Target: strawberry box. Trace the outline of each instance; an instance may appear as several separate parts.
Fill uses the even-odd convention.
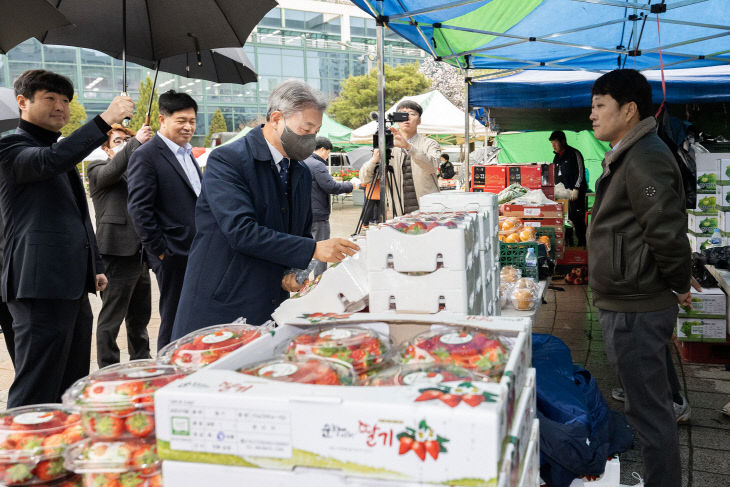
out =
[[[366,259],[367,251],[364,240],[358,240],[361,250],[353,256],[345,258],[342,262],[329,266],[326,271],[312,281],[307,281],[299,291],[283,302],[279,306],[272,314],[273,319],[279,324],[284,323],[290,318],[314,309],[326,309],[336,312],[354,312],[362,310],[367,306],[369,293],[368,278],[366,267]]]
[[[537,217],[544,218],[563,218],[563,205],[559,203],[555,203],[538,205],[525,205],[505,203],[506,204],[500,205],[500,214],[504,216],[511,216],[528,219]]]
[[[301,319],[295,324],[281,326],[271,335],[229,355],[225,365],[220,361],[159,391],[155,397],[158,416],[158,450],[164,460],[211,463],[298,473],[306,469],[320,469],[325,478],[374,479],[402,482],[423,482],[456,485],[496,485],[504,448],[515,447],[504,442],[514,410],[515,394],[525,383],[530,357],[529,320],[455,316],[442,313],[434,316],[365,314],[327,318],[325,314]],[[397,344],[415,333],[435,328],[446,330],[451,326],[492,333],[511,344],[505,370],[498,382],[465,382],[441,383],[432,399],[424,400],[424,392],[434,388],[418,383],[408,386],[374,387],[346,387],[278,382],[238,373],[236,369],[266,358],[276,346],[309,329],[324,323],[347,326],[361,325],[388,334]],[[472,401],[466,397],[480,397],[481,401]]]
[[[716,189],[716,206],[717,210],[722,211],[730,211],[730,180],[723,185],[718,185]]]
[[[700,199],[700,195],[707,194],[715,195],[717,182],[720,178],[720,161],[717,154],[709,153],[700,153],[696,155],[696,175],[698,200]]]
[[[540,462],[539,455],[539,420],[534,419],[530,435],[530,439],[527,447],[524,460],[522,462],[522,468],[520,478],[519,487],[535,487],[540,485],[538,481],[539,477]]]
[[[526,456],[534,421],[537,419],[536,392],[536,370],[531,367],[528,371],[526,383],[521,393],[515,409],[515,413],[511,428],[506,440],[515,445],[519,463],[523,463]]]
[[[724,153],[726,154],[715,154],[715,157],[719,157],[719,177],[717,183],[718,186],[730,186],[730,154]]]
[[[692,308],[680,306],[679,313],[679,317],[697,317],[725,319],[727,311],[727,297],[724,291],[719,288],[704,288],[699,292],[692,290]]]
[[[716,214],[690,214],[687,216],[688,222],[688,229],[690,233],[700,236],[711,236],[714,230],[717,229],[723,230],[720,226],[720,217]]]

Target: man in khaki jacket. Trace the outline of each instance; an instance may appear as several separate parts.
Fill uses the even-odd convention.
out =
[[[417,128],[420,123],[423,110],[419,104],[409,100],[405,100],[396,107],[396,111],[408,113],[410,117],[408,121],[398,123],[398,127],[391,127],[394,147],[390,161],[394,176],[394,187],[386,191],[389,205],[394,216],[405,214],[419,209],[418,202],[421,196],[439,191],[438,182],[438,171],[441,153],[439,144],[434,140],[417,133]],[[375,149],[371,160],[364,164],[359,173],[359,177],[364,185],[372,182],[375,170],[380,160],[379,150]]]

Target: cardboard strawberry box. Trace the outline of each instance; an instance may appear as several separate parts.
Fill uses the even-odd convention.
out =
[[[480,250],[487,250],[496,244],[499,213],[496,194],[490,193],[456,192],[448,193],[440,192],[422,196],[419,201],[421,211],[433,211],[437,212],[449,210],[454,211],[474,211],[478,214],[479,236]]]
[[[520,477],[519,487],[535,487],[539,486],[539,471],[540,467],[539,454],[539,422],[536,418],[533,422],[532,430],[530,436],[530,440],[528,444],[525,457],[522,463],[522,469]]]
[[[730,186],[730,154],[726,153],[722,154],[716,153],[715,156],[719,158],[719,177],[717,183],[718,186]]]
[[[522,218],[531,218],[535,217],[550,218],[563,218],[563,206],[559,203],[539,205],[523,205],[506,203],[500,206],[500,214],[504,216],[512,216]]]
[[[527,375],[526,383],[521,393],[517,404],[515,408],[515,413],[511,428],[508,435],[507,440],[515,445],[518,459],[521,464],[525,459],[530,439],[533,423],[537,419],[536,400],[536,369],[530,368]]]
[[[519,184],[524,187],[530,189],[541,189],[542,185],[542,180],[541,167],[535,164],[524,164],[520,165],[507,165],[508,171],[507,177],[508,179],[508,184]]]
[[[314,309],[327,309],[339,313],[360,311],[368,305],[369,286],[366,265],[367,248],[365,239],[360,239],[358,243],[361,251],[337,264],[332,265],[322,274],[311,282],[307,282],[300,290],[285,301],[273,312],[272,317],[279,324],[285,323],[290,319]]]
[[[158,452],[164,460],[210,463],[265,469],[296,471],[302,468],[328,469],[347,476],[410,482],[423,482],[454,485],[496,485],[504,450],[515,446],[504,442],[514,410],[516,391],[521,392],[526,380],[530,357],[529,320],[447,315],[398,315],[403,321],[382,321],[393,316],[364,314],[326,318],[320,312],[316,318],[302,318],[296,324],[279,327],[270,337],[244,353],[232,352],[225,368],[215,364],[160,390],[156,395]],[[443,383],[444,393],[455,400],[424,400],[423,385],[379,387],[320,386],[280,382],[236,372],[238,368],[268,357],[273,349],[300,333],[322,323],[344,325],[358,324],[389,333],[396,343],[425,329],[449,330],[449,325],[492,331],[510,346],[504,371],[498,382]],[[480,397],[480,401],[467,400],[462,392]]]
[[[426,223],[410,222],[399,220],[393,220],[369,229],[367,233],[368,250],[367,254],[367,267],[369,271],[381,271],[389,268],[401,272],[432,272],[442,267],[452,270],[466,269],[471,261],[476,257],[479,247],[476,243],[479,239],[476,218],[469,217],[454,228],[440,227],[420,229]],[[419,224],[419,230],[408,228]],[[401,226],[397,228],[386,225]]]
[[[720,160],[718,154],[708,153],[700,153],[696,155],[696,174],[698,201],[701,195],[710,194],[714,195],[716,191],[717,182],[720,178]]]

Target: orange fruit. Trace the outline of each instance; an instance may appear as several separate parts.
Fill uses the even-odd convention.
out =
[[[519,234],[520,241],[525,242],[530,241],[534,241],[536,236],[536,232],[534,228],[529,226],[527,226],[522,228]]]
[[[551,248],[551,244],[550,239],[547,235],[543,235],[539,237],[538,237],[537,241],[542,244],[544,244],[548,252]]]
[[[506,217],[508,218],[500,219],[499,226],[500,231],[515,231],[523,224],[519,219],[511,217]]]
[[[512,233],[507,236],[504,241],[508,243],[516,243],[520,242],[520,235],[517,233]]]

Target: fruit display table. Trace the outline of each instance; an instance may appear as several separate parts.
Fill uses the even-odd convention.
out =
[[[730,272],[723,269],[719,269],[714,266],[710,265],[706,265],[705,267],[708,271],[718,282],[718,286],[726,292],[730,296]]]
[[[532,320],[534,326],[534,319],[540,308],[545,291],[549,284],[549,280],[538,281],[538,299],[535,308],[529,311],[523,311],[515,310],[510,304],[501,310],[501,316],[506,317],[526,317]],[[726,274],[730,275],[730,273]]]

